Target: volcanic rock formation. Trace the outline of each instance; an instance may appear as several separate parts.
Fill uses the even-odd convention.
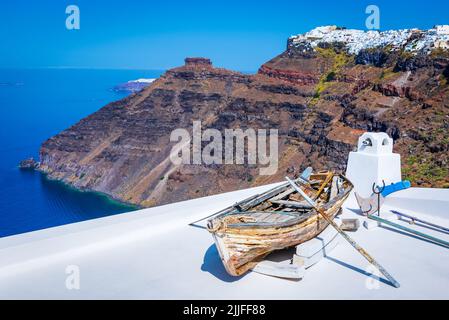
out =
[[[40,170],[51,178],[61,180],[78,188],[103,192],[119,200],[143,206],[150,206],[172,202],[279,181],[287,174],[292,175],[311,165],[317,170],[324,169],[345,170],[348,152],[354,149],[358,136],[365,131],[385,131],[395,139],[395,151],[403,155],[403,176],[420,186],[448,187],[449,113],[449,54],[447,50],[427,44],[426,51],[417,39],[429,40],[427,32],[408,32],[409,38],[399,44],[389,43],[374,48],[357,46],[355,54],[349,45],[340,41],[310,39],[290,40],[286,51],[261,66],[257,74],[249,75],[213,67],[209,59],[188,57],[184,66],[169,70],[148,87],[122,100],[111,103],[43,143],[40,152]],[[195,120],[201,120],[204,128],[223,130],[232,128],[279,129],[279,168],[276,174],[268,176],[259,175],[258,165],[173,164],[169,156],[174,143],[169,141],[171,132],[179,127],[190,130]],[[418,43],[417,50],[410,50],[411,41]],[[329,28],[327,32],[341,32],[341,28]]]

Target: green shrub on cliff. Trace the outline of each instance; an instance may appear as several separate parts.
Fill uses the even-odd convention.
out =
[[[396,75],[398,73],[394,72],[393,68],[384,68],[386,69],[382,69],[382,71],[379,77],[379,79],[383,80],[384,79],[388,79]]]
[[[328,73],[325,80],[326,82],[330,82],[334,80],[335,80],[336,76],[336,73],[333,71],[332,71]]]
[[[431,185],[439,184],[440,185],[447,184],[446,180],[449,176],[449,172],[448,168],[440,165],[433,159],[424,155],[410,155],[406,160],[402,169],[404,178],[411,181],[415,185],[421,182],[427,183]]]
[[[317,51],[318,55],[331,62],[331,65],[327,73],[323,74],[320,78],[315,88],[315,93],[310,103],[311,107],[312,106],[316,105],[321,95],[328,87],[329,83],[337,79],[343,67],[353,62],[354,58],[355,57],[351,56],[340,50],[336,51],[333,47],[326,48],[322,48],[318,47],[314,49]]]

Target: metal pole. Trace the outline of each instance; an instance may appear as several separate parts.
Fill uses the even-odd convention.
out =
[[[430,226],[436,228],[437,228],[448,233],[449,233],[449,228],[444,227],[436,224],[431,223],[413,216],[408,215],[397,211],[395,210],[389,210],[393,213],[402,217],[405,217],[411,219],[413,223],[416,221]]]
[[[378,210],[378,215],[380,218],[380,197],[382,192],[384,191],[385,187],[385,182],[386,181],[382,180],[383,186],[381,187],[377,186],[376,188],[376,183],[373,183],[372,188],[373,193],[377,195],[378,205],[377,212]]]
[[[296,185],[293,181],[286,177],[286,179],[295,190],[302,195],[307,202],[314,207],[319,214],[331,225],[363,256],[366,260],[377,268],[390,282],[394,287],[399,288],[400,284],[371,256],[342,230],[338,226],[332,219],[327,216],[323,209],[318,207],[315,201],[308,197],[303,190]]]
[[[442,240],[432,236],[426,234],[406,227],[378,217],[373,215],[368,215],[368,218],[394,227],[399,229],[419,236],[430,240],[443,245],[449,248],[449,242]]]

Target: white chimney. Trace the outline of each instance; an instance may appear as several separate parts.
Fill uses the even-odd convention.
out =
[[[382,179],[387,185],[401,181],[401,162],[400,155],[393,152],[393,140],[385,133],[375,133],[365,132],[359,139],[357,152],[350,152],[347,165],[346,176],[353,184],[356,192],[363,197],[369,197],[372,193],[372,188],[373,182],[382,187]]]

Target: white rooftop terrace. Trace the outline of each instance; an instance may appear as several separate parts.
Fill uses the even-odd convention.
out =
[[[13,236],[0,239],[0,299],[122,299],[343,299],[449,299],[449,250],[445,248],[386,227],[367,230],[361,226],[358,231],[349,234],[395,277],[402,286],[397,289],[385,282],[376,282],[365,259],[344,240],[326,257],[306,271],[305,277],[299,281],[295,281],[271,277],[252,272],[238,278],[227,275],[218,255],[211,236],[206,230],[188,225],[192,221],[205,217],[256,193],[263,192],[275,185],[260,187],[177,203]],[[445,226],[449,226],[449,190],[412,188],[389,195],[381,211],[385,212],[393,208]],[[80,289],[66,289],[66,267],[73,265],[78,266],[80,273]],[[365,218],[359,215],[355,200],[352,195],[344,205],[343,217],[359,218],[362,223]],[[412,228],[449,241],[449,235],[419,226]],[[406,222],[397,222],[407,226]]]

